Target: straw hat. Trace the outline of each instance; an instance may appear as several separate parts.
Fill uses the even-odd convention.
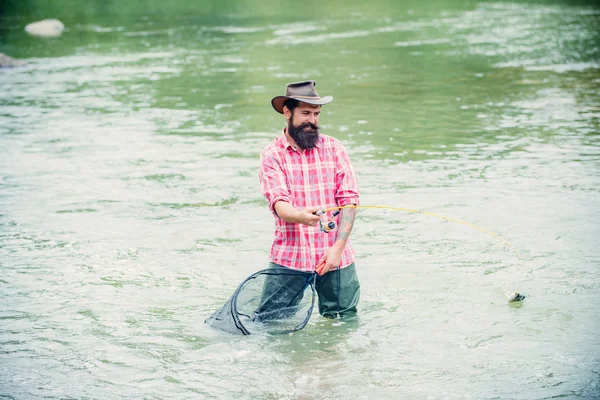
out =
[[[294,99],[306,103],[316,105],[324,105],[333,101],[333,97],[331,96],[320,97],[315,89],[316,83],[312,80],[300,82],[290,83],[286,84],[286,91],[284,96],[276,96],[271,101],[273,108],[279,113],[283,114],[283,108],[284,102],[288,99]]]

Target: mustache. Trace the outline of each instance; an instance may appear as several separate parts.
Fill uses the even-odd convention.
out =
[[[317,131],[319,130],[319,126],[309,122],[305,122],[296,127],[300,130],[303,130],[308,127],[311,128],[312,131]]]

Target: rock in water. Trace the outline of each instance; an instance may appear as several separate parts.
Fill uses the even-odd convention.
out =
[[[509,302],[519,302],[524,300],[526,296],[518,292],[508,292],[506,295],[507,298]]]
[[[12,58],[2,53],[0,53],[0,68],[11,67],[16,67],[25,66],[26,64],[25,62],[15,59]]]
[[[24,30],[31,35],[35,36],[44,37],[57,37],[61,35],[64,30],[64,24],[60,21],[56,19],[46,19],[28,24]]]

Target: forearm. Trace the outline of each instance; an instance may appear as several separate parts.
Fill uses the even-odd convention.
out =
[[[338,226],[336,240],[334,246],[342,250],[350,236],[355,221],[356,213],[356,208],[342,208],[340,211],[340,216],[338,222]]]
[[[278,216],[283,220],[287,222],[294,223],[300,223],[300,212],[289,203],[285,201],[279,201],[275,204],[274,208]]]

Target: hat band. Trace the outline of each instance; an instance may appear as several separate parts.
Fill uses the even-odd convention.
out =
[[[321,99],[320,97],[316,96],[306,96],[292,95],[288,97],[290,97],[302,99],[317,99],[317,100]]]

